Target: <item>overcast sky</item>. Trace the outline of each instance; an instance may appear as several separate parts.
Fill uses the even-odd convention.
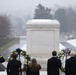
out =
[[[39,3],[46,7],[50,7],[49,8],[51,7],[55,7],[56,4],[67,7],[72,6],[74,7],[76,4],[76,0],[0,0],[0,13],[6,12],[9,13],[17,13],[18,11],[18,14],[32,14],[30,13],[34,12],[34,10]]]

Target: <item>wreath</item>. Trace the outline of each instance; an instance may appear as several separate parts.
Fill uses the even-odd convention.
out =
[[[72,49],[67,48],[62,50],[58,53],[58,57],[61,61],[65,58],[63,57],[66,57],[65,61],[67,58],[67,56],[70,54],[71,50]],[[61,71],[64,72],[65,72],[65,67],[61,66]]]
[[[21,61],[20,58],[22,55],[24,57],[25,63],[23,65],[23,70],[22,68],[23,72],[25,68],[26,70],[27,64],[28,66],[31,60],[31,57],[28,55],[26,51],[19,49],[21,48],[16,48],[18,49],[12,51],[11,55],[9,56],[8,61],[12,60],[13,54],[17,54],[19,59],[17,59]]]

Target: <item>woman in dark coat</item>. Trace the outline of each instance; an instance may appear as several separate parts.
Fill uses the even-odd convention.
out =
[[[26,73],[26,75],[40,75],[40,73],[39,72],[41,68],[40,64],[38,64],[36,59],[34,57],[31,62],[27,68]]]

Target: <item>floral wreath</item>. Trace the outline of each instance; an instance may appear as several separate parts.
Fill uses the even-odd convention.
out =
[[[8,61],[12,60],[13,54],[15,54],[19,55],[20,58],[20,55],[24,56],[24,60],[26,60],[26,62],[25,63],[23,69],[25,66],[25,65],[29,65],[30,61],[31,61],[31,57],[28,55],[26,51],[22,50],[19,48],[15,49],[17,50],[12,51],[12,54],[9,56]]]
[[[62,60],[65,58],[63,57],[67,57],[70,53],[71,51],[71,49],[67,48],[62,50],[58,53],[58,57],[61,61]],[[61,71],[64,72],[65,72],[65,69],[62,65],[61,67]],[[66,59],[67,59],[68,58],[66,58]]]

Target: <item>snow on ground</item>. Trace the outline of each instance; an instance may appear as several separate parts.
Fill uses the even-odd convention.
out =
[[[65,48],[60,42],[59,47],[59,51],[63,50],[61,49],[65,49]]]
[[[7,62],[6,61],[2,63],[6,68],[7,66]]]
[[[76,47],[76,39],[72,39],[67,41],[66,42],[75,47]],[[66,48],[67,47],[63,46],[60,42],[59,47],[59,51]]]
[[[71,44],[72,46],[76,47],[76,39],[70,39],[72,40],[68,40],[67,43]]]
[[[7,75],[6,70],[5,71],[1,71],[0,74],[1,75]]]
[[[26,44],[22,47],[20,48],[25,51],[28,50],[26,48]]]

